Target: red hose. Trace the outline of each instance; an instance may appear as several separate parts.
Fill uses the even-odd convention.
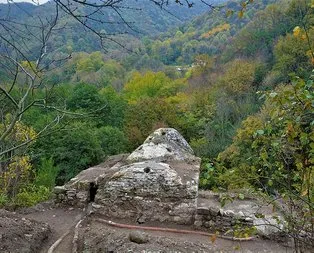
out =
[[[157,227],[145,227],[141,226],[133,225],[118,223],[108,220],[103,219],[95,218],[95,220],[108,225],[111,226],[120,228],[133,229],[145,230],[154,231],[168,232],[186,234],[193,234],[207,236],[215,236],[219,238],[235,241],[249,241],[254,239],[254,237],[239,238],[226,236],[214,234],[215,233],[209,233],[201,231],[184,230],[178,229],[167,228]]]

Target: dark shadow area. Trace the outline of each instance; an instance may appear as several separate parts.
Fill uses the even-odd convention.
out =
[[[92,182],[90,183],[89,192],[89,202],[93,202],[95,201],[95,197],[97,193],[98,187],[94,182]]]

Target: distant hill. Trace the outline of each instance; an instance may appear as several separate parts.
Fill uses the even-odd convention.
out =
[[[241,1],[234,0],[236,1],[228,1],[223,8],[210,11],[197,16],[183,24],[166,32],[153,37],[146,42],[146,51],[148,55],[160,61],[166,65],[173,64],[178,65],[187,64],[191,64],[194,59],[194,56],[199,54],[216,55],[221,55],[226,47],[230,44],[232,40],[249,22],[253,20],[255,16],[259,11],[263,10],[269,5],[278,2],[278,0],[271,0],[255,1],[248,6],[244,11],[243,16],[239,17],[239,13],[241,10]],[[229,10],[233,10],[233,14],[228,15]]]
[[[129,0],[125,2],[126,9],[120,9],[120,13],[124,20],[122,20],[119,14],[111,9],[105,10],[100,14],[96,14],[92,17],[106,22],[97,22],[89,21],[88,24],[94,29],[109,34],[114,34],[119,35],[113,38],[118,41],[123,45],[127,44],[131,45],[130,41],[136,44],[136,39],[146,35],[152,36],[152,35],[167,31],[170,27],[175,27],[211,9],[199,0],[195,0],[193,8],[172,3],[162,9],[152,2],[146,1]],[[82,51],[89,52],[102,49],[99,40],[95,34],[89,32],[72,17],[61,12],[60,25],[61,29],[54,33],[52,41],[50,45],[53,51],[57,51],[65,53]],[[36,25],[40,20],[36,17],[40,17],[44,20],[55,13],[55,5],[52,1],[39,6],[28,3],[22,3],[0,4],[0,18],[9,18],[11,21]],[[117,46],[109,40],[105,42],[105,48],[108,50]],[[92,12],[90,8],[85,7],[80,9],[80,13],[84,14]],[[224,0],[213,0],[210,2],[218,5],[224,1]],[[31,50],[37,42],[29,42]],[[130,26],[126,25],[123,21],[129,22]]]

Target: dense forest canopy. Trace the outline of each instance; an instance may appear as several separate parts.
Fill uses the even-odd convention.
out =
[[[85,17],[86,23],[79,25],[74,16],[56,7],[54,0],[38,6],[27,3],[5,4],[0,5],[0,180],[0,205],[31,205],[50,196],[50,191],[55,184],[62,184],[82,170],[101,162],[107,156],[130,151],[135,148],[155,129],[162,127],[173,127],[180,131],[203,161],[200,184],[203,188],[224,191],[245,188],[272,197],[287,198],[300,212],[290,220],[306,220],[313,215],[314,113],[313,75],[314,53],[314,2],[310,0],[256,0],[252,1],[211,1],[215,9],[199,1],[191,8],[173,2],[161,8],[151,1],[128,1],[127,8],[117,11],[112,9],[104,13],[95,13],[94,20],[86,19],[86,15],[91,11],[90,6],[82,6],[76,14],[79,18]]]

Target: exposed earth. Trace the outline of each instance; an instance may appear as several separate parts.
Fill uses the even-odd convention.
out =
[[[75,227],[84,216],[88,210],[54,207],[49,203],[22,210],[15,214],[11,213],[6,216],[12,219],[12,223],[3,223],[7,225],[1,228],[0,232],[1,252],[8,253],[23,252],[51,252],[65,253],[72,252],[182,252],[289,252],[293,252],[291,248],[288,248],[282,244],[273,241],[256,238],[250,241],[235,241],[218,238],[213,242],[213,238],[207,236],[192,234],[186,234],[158,231],[144,231],[113,227],[97,221],[98,217],[92,215],[84,220],[76,231]],[[178,229],[192,229],[188,227],[175,224],[160,224],[148,223],[144,226],[159,226]],[[48,251],[51,247],[62,235],[66,235],[53,251]],[[127,220],[114,220],[117,222],[125,224],[132,224]],[[21,226],[21,223],[28,223],[32,228],[31,230],[27,225]],[[73,239],[75,236],[75,231],[78,232],[77,237],[73,245]],[[1,211],[2,220],[4,211]]]

